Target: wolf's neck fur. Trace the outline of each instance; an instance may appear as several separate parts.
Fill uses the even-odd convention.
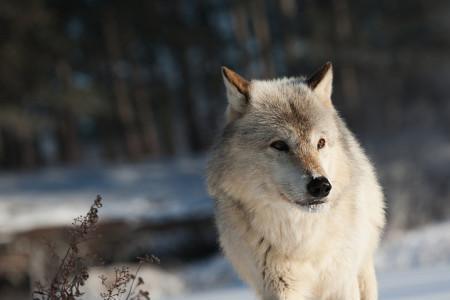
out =
[[[243,242],[247,242],[252,248],[256,248],[260,254],[261,263],[265,262],[267,256],[266,252],[277,252],[281,255],[285,255],[293,257],[305,257],[316,248],[321,239],[325,237],[327,233],[323,232],[323,228],[327,228],[326,223],[335,223],[333,215],[335,210],[341,209],[341,205],[337,203],[331,205],[328,208],[318,212],[310,212],[285,203],[282,201],[273,201],[274,205],[263,203],[251,206],[247,203],[258,203],[258,201],[246,201],[242,199],[237,199],[222,192],[220,197],[218,197],[216,204],[220,210],[229,212],[228,216],[234,219],[241,224],[245,224],[242,228],[240,234]]]

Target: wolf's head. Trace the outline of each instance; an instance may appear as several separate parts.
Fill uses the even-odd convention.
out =
[[[327,63],[307,79],[301,78],[287,78],[272,80],[254,80],[248,81],[231,70],[224,67],[222,71],[228,97],[227,123],[222,136],[214,151],[208,167],[208,180],[210,193],[217,197],[221,193],[243,200],[253,200],[282,205],[295,205],[296,207],[317,208],[333,199],[333,195],[339,192],[339,177],[346,176],[341,167],[337,177],[337,171],[345,156],[342,145],[340,120],[331,102],[333,72],[331,63]]]

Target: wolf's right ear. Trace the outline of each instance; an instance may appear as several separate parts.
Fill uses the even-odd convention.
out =
[[[244,114],[246,110],[249,103],[249,88],[250,82],[245,79],[235,72],[228,68],[223,66],[222,69],[222,74],[226,89],[228,102],[228,106],[226,114],[228,122],[232,121],[238,118]]]
[[[328,104],[331,104],[332,85],[333,79],[333,70],[331,62],[327,62],[321,67],[312,75],[306,80],[306,84],[315,92],[316,92],[323,101]]]

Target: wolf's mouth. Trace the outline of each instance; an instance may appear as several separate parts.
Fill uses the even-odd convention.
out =
[[[326,206],[327,201],[323,199],[310,199],[312,200],[297,202],[294,203],[299,206],[301,209],[306,210],[311,213],[314,212],[321,212]]]
[[[305,207],[313,206],[317,206],[325,203],[328,202],[323,199],[313,199],[308,201],[302,202],[300,202],[296,203],[299,204],[301,206],[307,206]]]
[[[293,200],[284,193],[281,191],[279,191],[280,195],[287,201],[291,203],[295,204],[303,208],[307,208],[310,210],[314,210],[320,208],[323,204],[327,203],[327,199],[326,198],[322,198],[320,199],[316,198],[305,200]]]

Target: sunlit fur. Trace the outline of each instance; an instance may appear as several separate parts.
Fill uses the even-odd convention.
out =
[[[370,300],[377,299],[377,287],[373,263],[373,257],[384,222],[383,196],[372,166],[355,138],[338,115],[330,100],[331,95],[311,90],[300,77],[267,81],[251,80],[249,87],[249,98],[247,102],[236,93],[232,83],[226,82],[229,105],[228,110],[229,118],[224,130],[212,152],[207,171],[209,192],[216,201],[216,219],[222,249],[242,279],[255,289],[258,295],[265,300],[341,299],[346,300],[363,299]],[[327,203],[314,207],[304,205],[310,197],[305,187],[312,176],[326,176],[332,184],[332,189],[327,198]],[[282,139],[291,147],[288,153],[278,151],[270,147],[271,142]],[[327,142],[323,149],[316,149],[319,138],[324,138]],[[331,77],[325,87],[331,92]],[[233,105],[237,105],[239,115],[234,112]]]

